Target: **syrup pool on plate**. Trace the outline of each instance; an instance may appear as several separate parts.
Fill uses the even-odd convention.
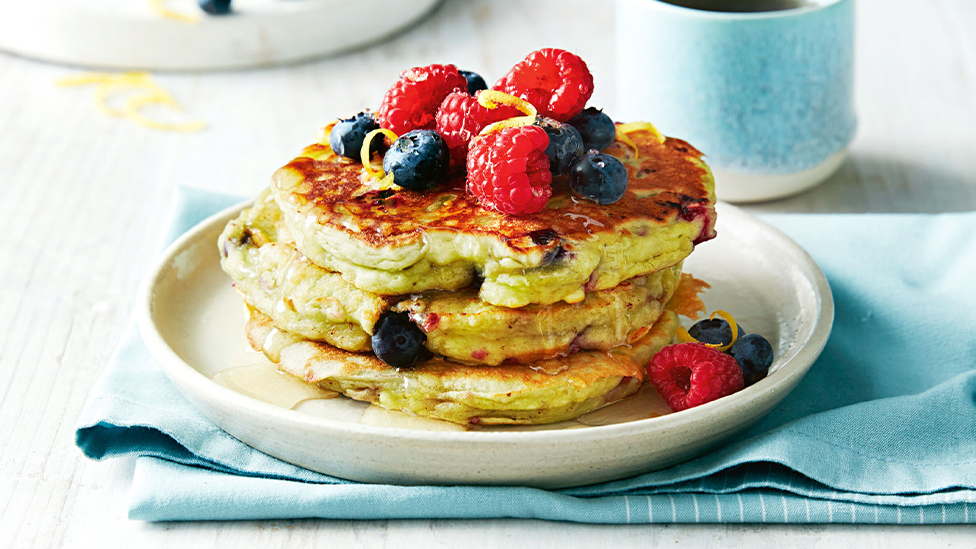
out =
[[[301,402],[312,399],[330,399],[339,396],[337,392],[320,388],[281,371],[271,362],[260,362],[252,365],[229,368],[216,373],[213,377],[214,382],[242,394],[279,407],[293,409]]]

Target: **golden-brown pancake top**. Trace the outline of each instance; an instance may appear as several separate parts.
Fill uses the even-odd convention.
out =
[[[553,181],[553,194],[545,208],[533,214],[514,216],[481,207],[477,199],[465,192],[463,179],[455,179],[434,190],[420,192],[407,190],[370,190],[363,185],[369,178],[361,164],[334,154],[327,145],[318,144],[308,147],[275,175],[277,180],[287,179],[302,182],[287,190],[309,215],[314,215],[319,224],[328,224],[371,246],[396,246],[415,242],[424,232],[441,230],[488,236],[502,240],[513,250],[556,247],[559,241],[585,240],[596,233],[629,231],[621,227],[639,222],[640,230],[652,230],[654,226],[706,217],[703,232],[696,242],[711,238],[713,228],[714,184],[708,169],[701,161],[701,153],[682,139],[668,138],[662,142],[649,130],[638,130],[629,134],[640,152],[636,159],[632,148],[619,140],[604,151],[623,160],[629,175],[628,187],[622,199],[611,205],[602,205],[572,196],[564,179]]]

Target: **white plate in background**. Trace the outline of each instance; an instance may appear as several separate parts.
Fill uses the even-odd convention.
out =
[[[0,49],[28,57],[59,63],[97,68],[189,71],[250,68],[302,61],[370,44],[416,23],[436,6],[440,0],[232,0],[232,14],[217,16],[206,15],[193,0],[165,0],[163,5],[174,11],[198,17],[198,21],[191,23],[165,18],[153,10],[151,0],[36,0],[0,3]]]

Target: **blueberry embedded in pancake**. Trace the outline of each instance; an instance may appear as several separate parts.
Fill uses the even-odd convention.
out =
[[[380,295],[396,295],[433,290],[456,290],[470,285],[476,277],[483,277],[479,298],[491,304],[507,307],[581,301],[586,292],[612,288],[622,281],[676,265],[690,253],[696,244],[714,237],[714,181],[699,152],[682,140],[669,138],[662,142],[654,131],[643,129],[629,134],[638,152],[618,140],[605,150],[626,165],[629,187],[618,202],[604,206],[574,197],[563,181],[553,182],[553,196],[542,211],[517,217],[482,208],[475,198],[465,193],[462,179],[450,182],[436,191],[371,191],[362,165],[335,155],[326,144],[308,146],[303,154],[275,173],[270,189],[299,248],[314,263],[341,274],[356,287]]]

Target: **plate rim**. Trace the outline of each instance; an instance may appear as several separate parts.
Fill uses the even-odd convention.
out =
[[[252,203],[254,199],[248,199],[212,214],[181,235],[159,254],[141,283],[136,303],[137,324],[144,342],[166,376],[184,394],[183,383],[194,387],[223,405],[271,416],[281,421],[300,424],[304,427],[356,437],[382,436],[388,439],[410,440],[416,442],[444,442],[468,444],[551,443],[567,440],[588,441],[631,436],[650,430],[667,430],[679,428],[725,410],[745,407],[765,394],[775,392],[784,385],[795,385],[806,374],[822,351],[831,332],[834,316],[833,296],[825,275],[806,250],[778,229],[740,208],[720,201],[719,206],[724,215],[744,217],[758,224],[774,239],[784,243],[813,275],[812,289],[821,309],[809,337],[792,357],[778,367],[779,379],[771,384],[758,383],[729,396],[690,409],[661,416],[627,422],[576,429],[519,431],[431,431],[356,423],[310,415],[266,403],[220,385],[185,361],[171,348],[156,326],[153,318],[155,289],[175,257],[192,246],[221,220],[230,219]],[[219,255],[214,244],[214,259],[219,261]]]

